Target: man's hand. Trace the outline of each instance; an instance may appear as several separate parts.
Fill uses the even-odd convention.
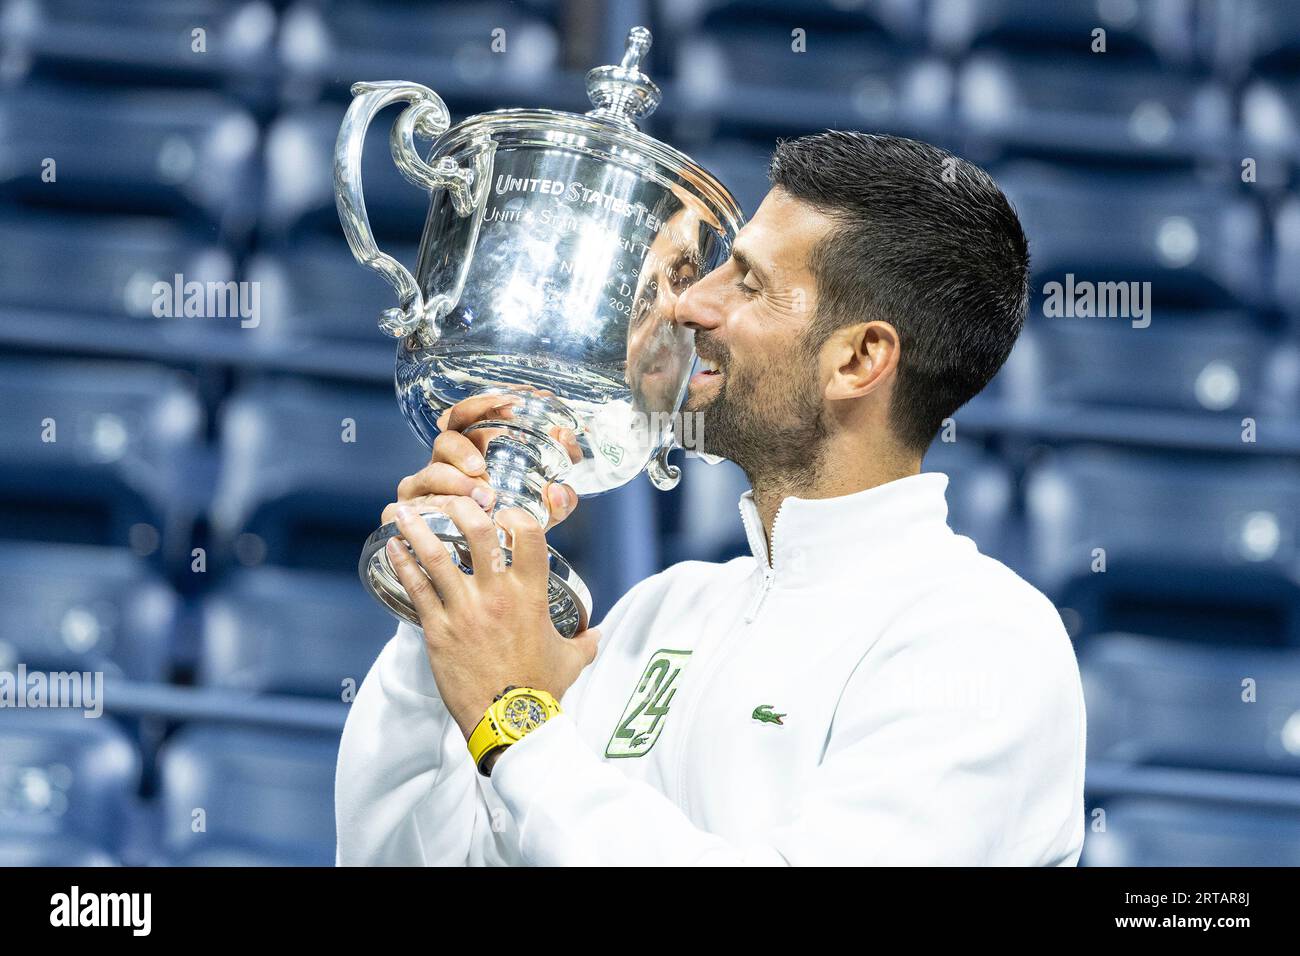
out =
[[[420,616],[428,656],[441,697],[467,739],[492,701],[509,684],[548,691],[558,700],[595,656],[599,633],[593,628],[567,640],[552,625],[547,602],[548,552],[543,529],[525,510],[515,508],[501,509],[494,520],[467,496],[444,497],[437,508],[452,519],[470,547],[474,574],[464,574],[415,510],[405,503],[394,508],[398,528],[415,555],[398,539],[389,540],[388,553],[397,574]],[[506,567],[497,529],[505,529],[512,552],[512,563]]]
[[[386,524],[395,520],[398,505],[406,504],[418,511],[442,511],[445,496],[469,496],[485,510],[491,510],[496,497],[488,482],[483,454],[490,439],[501,432],[497,429],[481,429],[464,436],[461,430],[480,420],[509,418],[514,401],[506,396],[492,395],[470,398],[459,402],[439,419],[440,433],[435,440],[429,465],[399,482],[397,500],[383,510],[382,522]],[[552,483],[545,488],[551,517],[547,530],[567,518],[578,504],[578,494],[567,485]],[[576,437],[571,431],[558,429],[552,434],[566,447],[573,462],[581,461],[582,456]]]

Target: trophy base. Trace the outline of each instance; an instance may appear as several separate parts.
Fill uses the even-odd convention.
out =
[[[391,564],[386,549],[387,541],[400,535],[395,523],[388,523],[375,530],[368,538],[363,548],[358,566],[359,575],[366,589],[398,618],[419,628],[419,617]],[[547,593],[551,619],[558,632],[565,638],[570,638],[588,628],[592,607],[591,596],[583,581],[559,553],[548,546],[550,566]],[[453,562],[465,573],[474,573],[468,545],[450,517],[437,512],[428,512],[421,515],[430,529],[442,542]],[[502,551],[506,561],[510,562],[510,550],[505,547],[503,531]]]

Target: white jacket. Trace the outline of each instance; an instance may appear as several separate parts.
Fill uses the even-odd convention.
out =
[[[748,492],[739,504],[753,555],[721,564],[685,561],[636,585],[604,618],[600,653],[561,701],[564,712],[502,755],[489,781],[477,774],[460,731],[439,699],[418,630],[403,624],[379,657],[353,703],[341,744],[336,785],[339,864],[959,864],[1074,865],[1083,846],[1085,715],[1076,659],[1057,612],[1043,595],[946,526],[945,476],[928,472],[832,500],[785,499],[774,522],[770,567],[757,511]]]

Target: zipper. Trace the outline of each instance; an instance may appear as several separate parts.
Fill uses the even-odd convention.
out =
[[[763,555],[761,568],[763,577],[759,589],[750,603],[744,618],[745,624],[751,624],[756,618],[764,602],[774,583],[776,572],[772,565],[770,556],[775,554],[775,538],[781,512],[784,506],[784,500],[773,517],[771,542],[766,541],[761,537],[759,529],[753,526],[746,509],[741,508],[742,521],[752,550],[758,555]]]
[[[775,581],[775,571],[768,556],[775,553],[774,546],[769,550],[758,529],[753,526],[746,511],[742,506],[741,511],[742,522],[752,550],[758,555],[764,555],[761,567],[763,577],[758,591],[752,600],[744,617],[744,626],[732,629],[716,646],[706,668],[699,676],[699,693],[691,700],[682,716],[686,728],[694,728],[694,717],[711,681],[725,659],[737,633],[746,631],[756,618]],[[684,773],[690,742],[688,737],[683,739],[676,763],[676,787],[678,794],[678,805],[689,813],[689,804]],[[773,520],[773,543],[775,540],[775,532],[784,502],[779,508]]]

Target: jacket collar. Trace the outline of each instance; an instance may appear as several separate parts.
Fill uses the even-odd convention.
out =
[[[870,566],[889,566],[905,547],[936,535],[952,535],[947,523],[946,489],[949,477],[940,473],[928,472],[899,479],[849,495],[823,499],[785,498],[778,510],[771,529],[772,561],[769,566],[762,525],[751,490],[741,495],[739,506],[750,549],[760,568],[784,585],[810,584]]]

